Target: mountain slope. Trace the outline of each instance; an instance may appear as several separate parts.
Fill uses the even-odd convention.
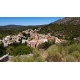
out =
[[[80,17],[67,17],[65,18],[64,18],[49,24],[49,25],[42,27],[41,28],[40,33],[48,33],[49,32],[53,35],[59,37],[68,39],[72,39],[76,37],[79,37],[80,35]]]
[[[72,24],[76,25],[80,24],[80,17],[66,17],[64,18],[59,20],[52,23],[55,24],[53,23],[60,24],[67,24],[65,25]]]

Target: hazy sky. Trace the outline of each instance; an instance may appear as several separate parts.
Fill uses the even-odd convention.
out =
[[[12,25],[10,24],[14,25],[12,24],[17,25],[37,25],[48,24],[62,18],[63,17],[0,17],[0,25]]]

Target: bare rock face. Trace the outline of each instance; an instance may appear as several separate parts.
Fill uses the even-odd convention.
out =
[[[9,59],[9,55],[7,54],[5,55],[0,58],[0,62],[7,62]]]

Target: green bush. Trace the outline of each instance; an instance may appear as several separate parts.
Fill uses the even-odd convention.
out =
[[[34,49],[32,53],[34,54],[32,56],[28,56],[26,55],[25,57],[25,54],[22,58],[21,55],[15,56],[13,56],[10,60],[10,61],[15,62],[44,62],[45,61],[43,57],[41,55],[40,51],[36,49]]]
[[[12,46],[8,46],[6,49],[6,53],[12,54],[15,48]]]
[[[20,45],[12,47],[14,46],[12,46],[8,47],[7,52],[8,52],[12,55],[16,57],[13,58],[13,61],[26,62],[42,62],[47,61],[52,62],[50,61],[57,62],[64,61],[65,62],[69,62],[80,61],[80,43],[72,43],[70,44],[66,45],[68,44],[64,45],[66,44],[62,45],[64,44],[55,44],[51,46],[50,45],[48,49],[43,51],[40,49],[33,49],[25,45]],[[26,56],[22,58],[19,56],[22,55],[28,54],[31,53],[34,55],[30,56]],[[46,56],[45,58],[43,57]]]
[[[46,49],[55,43],[51,41],[47,41],[49,42],[45,42],[39,45],[38,48],[41,49]]]
[[[15,56],[17,57],[13,57],[8,61],[15,62],[21,62],[21,60],[19,56]]]
[[[34,50],[26,45],[19,45],[21,46],[14,47],[10,47],[6,50],[10,52],[10,55],[14,56],[21,55],[28,54],[32,53],[32,50]]]
[[[75,51],[71,54],[78,59],[79,57],[80,59],[80,52],[79,51]]]
[[[70,54],[74,52],[75,51],[79,51],[80,53],[80,44],[75,43],[75,44],[70,45],[66,47],[66,53],[67,51],[69,55]]]
[[[63,59],[62,60],[62,61],[67,62],[75,62],[76,60],[76,58],[74,56],[70,55],[65,55]]]
[[[47,51],[48,55],[48,60],[51,61],[61,61],[61,56],[60,52],[61,52],[59,48],[59,46],[55,45],[51,45],[53,46],[49,47]]]
[[[42,54],[38,49],[34,49],[33,52],[34,61],[37,62],[41,62],[45,61],[41,54]]]
[[[2,46],[4,45],[0,44],[0,57],[1,57],[6,54],[6,49]]]
[[[47,61],[80,61],[79,58],[80,60],[80,44],[78,43],[79,44],[75,43],[74,44],[68,45],[65,46],[61,44],[57,45],[52,45],[52,46],[48,48],[47,52],[48,54]]]

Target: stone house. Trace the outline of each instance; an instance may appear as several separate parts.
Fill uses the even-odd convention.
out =
[[[37,40],[33,40],[35,39],[32,40],[27,42],[27,45],[33,48],[36,48]]]

